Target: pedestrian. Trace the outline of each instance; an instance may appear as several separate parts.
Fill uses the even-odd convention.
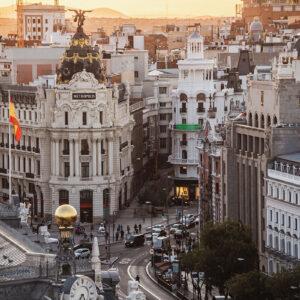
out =
[[[94,227],[92,223],[91,225],[91,231],[95,230],[94,229]]]
[[[120,230],[123,230],[123,226],[124,225],[120,224]]]
[[[138,227],[136,223],[134,226],[135,233],[138,233]]]
[[[120,230],[120,223],[117,228],[118,233]]]
[[[92,243],[93,240],[93,233],[91,232],[90,235],[90,239]]]
[[[121,233],[121,238],[123,241],[124,236],[124,232],[122,228]]]
[[[140,278],[139,275],[136,275],[135,281],[136,280],[138,282],[140,282]]]
[[[131,226],[127,225],[127,231],[129,235],[130,233],[130,227]]]
[[[116,241],[118,241],[119,237],[119,232],[117,231],[115,235],[116,237]]]
[[[142,225],[140,223],[138,226],[139,229],[139,233],[141,233]]]
[[[108,240],[109,234],[106,230],[105,234],[106,236],[106,242]]]

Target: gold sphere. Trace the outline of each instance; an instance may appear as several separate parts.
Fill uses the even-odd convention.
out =
[[[68,227],[75,223],[77,219],[77,213],[76,209],[72,206],[67,204],[65,204],[58,207],[55,212],[55,217],[57,224],[64,227]]]

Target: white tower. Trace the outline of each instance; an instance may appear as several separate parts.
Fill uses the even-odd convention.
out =
[[[204,59],[203,38],[198,32],[193,32],[188,39],[187,50],[187,58],[194,59],[192,58],[200,59]]]
[[[96,286],[101,290],[99,291],[103,291],[102,279],[101,272],[101,267],[100,254],[97,237],[94,237],[93,243],[92,256],[91,262],[92,264],[92,269],[94,270],[95,274],[95,282]]]

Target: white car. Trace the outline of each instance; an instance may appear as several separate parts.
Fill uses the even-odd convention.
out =
[[[201,217],[197,216],[194,221],[196,224],[199,224],[200,218]]]
[[[105,234],[106,230],[105,231],[105,227],[103,223],[101,223],[98,230],[98,233],[103,234]]]
[[[59,242],[57,238],[54,238],[50,237],[50,233],[48,232],[47,231],[44,235],[44,240],[46,244],[58,244]]]
[[[156,224],[158,225],[154,225],[153,228],[153,229],[164,230],[165,230],[165,226],[162,224]]]
[[[86,248],[82,248],[78,249],[74,251],[75,257],[76,259],[85,258],[89,258],[90,256],[90,250]]]

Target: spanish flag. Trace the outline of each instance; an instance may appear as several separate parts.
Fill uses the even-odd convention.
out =
[[[16,115],[14,105],[12,101],[12,99],[10,99],[10,116],[9,121],[13,124],[15,136],[15,139],[18,143],[22,135],[22,133],[17,116]]]

